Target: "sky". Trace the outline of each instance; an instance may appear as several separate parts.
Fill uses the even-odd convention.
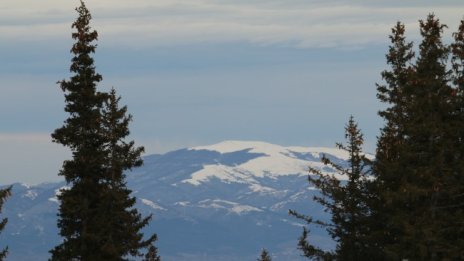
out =
[[[191,146],[211,144],[226,140],[255,140],[284,145],[333,147],[335,143],[344,140],[344,126],[350,115],[354,116],[365,136],[365,151],[374,152],[376,140],[383,123],[377,113],[383,106],[376,98],[376,83],[383,83],[379,73],[387,68],[385,57],[389,44],[388,35],[397,20],[406,24],[408,40],[419,42],[418,20],[433,12],[450,28],[445,33],[445,42],[449,42],[464,14],[463,1],[402,1],[264,0],[87,0],[86,4],[93,16],[91,26],[100,33],[95,57],[97,71],[104,76],[99,90],[115,88],[122,97],[121,104],[126,105],[134,118],[131,127],[131,139],[144,146],[147,154],[160,153]],[[64,160],[70,158],[70,150],[51,142],[50,133],[61,126],[66,117],[63,94],[56,82],[69,77],[72,23],[76,17],[77,0],[1,0],[0,5],[0,107],[0,184],[19,182],[34,184],[62,180],[57,174]]]

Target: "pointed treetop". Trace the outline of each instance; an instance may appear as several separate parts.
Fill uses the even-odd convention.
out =
[[[257,260],[258,261],[272,261],[272,260],[267,250],[266,249],[262,249],[260,256]]]

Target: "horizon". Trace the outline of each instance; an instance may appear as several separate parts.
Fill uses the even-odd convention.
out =
[[[135,2],[87,0],[86,4],[93,16],[91,25],[100,35],[95,56],[96,70],[104,77],[98,89],[107,90],[113,86],[122,97],[121,105],[128,105],[128,112],[135,116],[130,128],[135,144],[145,146],[147,155],[230,140],[257,140],[285,146],[334,147],[335,143],[344,141],[344,127],[350,115],[354,116],[365,136],[365,151],[372,153],[383,121],[376,113],[384,106],[376,98],[376,83],[382,83],[380,72],[386,68],[385,54],[388,50],[390,28],[399,20],[406,24],[408,40],[415,41],[415,47],[419,38],[418,21],[433,11],[447,27],[444,41],[448,43],[462,16],[459,1],[413,1],[406,3],[399,1],[293,1],[213,1],[203,0],[193,3],[184,0],[140,1]],[[16,182],[34,184],[62,180],[57,174],[64,159],[71,158],[68,150],[51,142],[50,133],[61,125],[67,116],[63,111],[64,97],[56,82],[69,77],[71,38],[71,24],[77,16],[74,10],[79,1],[48,0],[39,4],[32,0],[25,1],[0,3],[2,18],[0,29],[5,39],[0,50],[3,59],[0,81],[3,92],[1,97],[0,162],[3,166],[0,185]]]
[[[341,159],[346,159],[347,155],[344,154],[343,150],[339,149],[334,146],[332,147],[287,145],[287,146],[264,141],[250,140],[226,140],[216,143],[183,147],[160,153],[145,153],[142,157],[144,160],[154,155],[161,156],[166,154],[183,150],[206,150],[218,152],[224,154],[235,152],[246,149],[251,149],[251,151],[257,150],[261,152],[265,151],[262,147],[274,146],[292,151],[296,149],[298,152],[302,150],[321,153],[328,153],[334,155],[338,155]],[[44,181],[37,183],[29,183],[17,181],[7,184],[0,184],[0,186],[15,184],[19,184],[30,187],[40,186],[46,184],[51,184],[64,181],[64,179],[60,180]],[[374,154],[366,151],[366,154],[373,156]],[[134,169],[142,168],[143,164],[141,166]]]

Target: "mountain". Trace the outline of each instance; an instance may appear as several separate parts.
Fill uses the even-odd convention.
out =
[[[322,207],[311,200],[317,190],[308,186],[307,178],[309,166],[319,168],[328,173],[334,173],[334,170],[323,165],[320,161],[323,154],[335,162],[344,165],[348,157],[347,152],[329,148],[286,147],[262,142],[236,141],[226,141],[214,145],[188,148],[174,151],[161,155],[151,155],[144,157],[144,165],[127,174],[127,182],[137,200],[137,207],[145,216],[152,213],[154,218],[145,232],[156,232],[159,237],[157,244],[162,257],[165,261],[256,260],[262,247],[268,249],[276,260],[302,260],[301,254],[296,248],[297,240],[301,233],[302,222],[288,215],[288,210],[292,209],[325,220],[329,219]],[[65,182],[35,185],[13,184],[13,194],[5,205],[3,214],[9,219],[6,229],[0,236],[0,246],[9,245],[10,253],[8,260],[47,260],[49,256],[48,251],[60,241],[56,224],[58,202],[56,195],[66,188]],[[311,230],[312,239],[324,248],[333,248],[333,243],[322,229]]]

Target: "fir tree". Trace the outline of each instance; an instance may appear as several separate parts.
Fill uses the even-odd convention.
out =
[[[145,257],[144,261],[161,261],[161,258],[159,257],[157,248],[153,245],[150,245],[146,254]]]
[[[448,183],[453,184],[453,188],[450,194],[449,203],[447,207],[448,211],[452,212],[451,218],[448,220],[449,224],[447,231],[447,240],[455,242],[449,248],[449,255],[457,258],[464,259],[464,254],[462,250],[464,247],[464,229],[462,229],[462,220],[464,220],[464,132],[464,20],[461,20],[457,32],[453,33],[454,42],[451,46],[452,60],[452,68],[453,72],[452,77],[454,87],[455,107],[455,120],[454,133],[456,136],[454,146],[454,161],[452,174]]]
[[[454,42],[451,46],[452,58],[453,80],[455,86],[459,92],[459,95],[462,95],[462,92],[464,92],[464,20],[461,20],[459,27],[457,32],[453,33]]]
[[[396,78],[405,74],[405,79],[401,84],[401,99],[383,99],[384,89],[379,89],[379,99],[392,104],[390,108],[380,113],[387,123],[379,139],[375,167],[377,191],[380,197],[379,203],[375,205],[373,213],[384,223],[385,240],[377,242],[388,260],[410,259],[415,260],[441,260],[445,258],[457,258],[452,254],[455,242],[449,240],[455,225],[449,222],[457,217],[450,206],[450,201],[456,194],[456,184],[453,184],[453,169],[456,165],[457,123],[455,105],[455,91],[449,85],[450,73],[447,68],[449,48],[441,42],[443,30],[446,26],[441,24],[432,13],[425,21],[420,21],[422,41],[419,47],[419,55],[414,65],[392,74]],[[392,87],[390,78],[383,75],[388,84]],[[386,60],[395,68],[394,60]],[[400,113],[396,113],[395,108],[401,108]]]
[[[63,125],[52,134],[53,141],[68,147],[72,150],[73,159],[64,162],[60,174],[64,177],[70,189],[61,189],[58,226],[64,241],[49,252],[53,253],[51,260],[127,260],[127,256],[142,256],[140,249],[148,247],[156,238],[155,234],[144,241],[140,230],[148,224],[150,217],[143,218],[134,207],[135,199],[130,196],[131,191],[126,187],[124,171],[142,165],[141,155],[143,148],[134,146],[134,142],[123,141],[129,134],[128,124],[131,120],[126,107],[118,108],[119,97],[117,97],[114,90],[110,93],[100,92],[95,89],[102,78],[95,70],[94,61],[91,55],[95,51],[98,34],[89,27],[91,16],[83,1],[77,10],[79,16],[72,26],[76,31],[71,35],[76,41],[71,50],[74,55],[70,69],[73,75],[68,81],[64,80],[59,83],[65,94],[66,110],[70,115]]]
[[[266,249],[262,249],[260,256],[257,260],[258,261],[272,261],[272,260],[269,254]]]
[[[390,35],[391,45],[389,48],[389,52],[386,56],[387,60],[387,64],[391,65],[391,70],[386,70],[382,72],[382,77],[388,85],[377,85],[378,96],[379,100],[391,106],[378,113],[387,122],[386,126],[382,129],[381,136],[379,137],[376,156],[376,168],[382,168],[381,162],[386,161],[394,161],[397,157],[399,147],[403,143],[404,137],[404,124],[407,120],[406,109],[409,99],[406,93],[407,87],[410,81],[410,76],[413,72],[413,68],[411,64],[414,54],[412,50],[413,42],[406,42],[404,24],[398,22],[392,29],[392,34]],[[389,171],[390,167],[384,171]]]
[[[331,222],[327,223],[319,220],[314,220],[308,216],[302,215],[294,211],[290,211],[290,214],[304,220],[309,224],[321,225],[326,228],[331,237],[338,243],[335,251],[325,251],[313,245],[307,239],[310,232],[305,228],[299,242],[299,247],[303,252],[304,256],[318,260],[350,260],[373,259],[375,254],[371,252],[371,247],[366,239],[367,232],[365,225],[370,215],[370,210],[368,204],[370,196],[369,192],[370,162],[365,156],[361,149],[363,142],[363,136],[357,126],[352,116],[345,129],[345,136],[347,141],[347,145],[337,144],[337,147],[348,152],[349,157],[348,162],[348,167],[341,166],[334,163],[325,156],[321,159],[323,163],[332,167],[347,178],[347,182],[342,182],[333,174],[324,173],[318,169],[310,168],[310,174],[308,178],[310,185],[315,187],[320,190],[320,195],[314,196],[314,200],[322,205],[331,216]]]
[[[449,48],[441,42],[444,26],[432,13],[425,21],[420,21],[421,34],[423,39],[419,47],[419,56],[416,63],[410,91],[411,100],[410,102],[409,119],[406,125],[407,140],[402,152],[405,169],[403,174],[405,178],[400,187],[400,201],[411,210],[401,217],[405,235],[402,246],[393,248],[393,251],[405,252],[407,258],[434,260],[439,260],[450,257],[448,251],[448,244],[453,243],[446,240],[447,215],[452,214],[446,208],[453,185],[448,182],[451,174],[449,167],[453,165],[454,152],[452,149],[455,143],[453,112],[453,91],[449,84],[449,72],[447,68]]]
[[[12,187],[11,186],[4,189],[0,189],[0,214],[3,207],[3,205],[8,197],[11,196],[11,191]],[[8,253],[8,247],[7,247],[1,251],[0,252],[0,261],[3,260],[4,260]],[[6,225],[9,219],[5,218],[0,221],[0,233],[2,232]]]
[[[382,77],[385,81],[387,85],[377,85],[378,95],[379,100],[389,105],[385,110],[379,112],[379,115],[384,118],[386,125],[381,129],[381,133],[377,143],[376,159],[373,165],[374,172],[377,182],[373,182],[370,187],[371,194],[378,196],[374,197],[370,200],[371,215],[372,217],[366,225],[370,227],[369,240],[388,260],[388,253],[385,252],[384,246],[390,244],[397,242],[401,230],[396,221],[387,219],[396,211],[408,211],[405,209],[400,209],[400,205],[391,204],[391,199],[396,194],[396,190],[399,186],[400,178],[398,178],[403,168],[398,162],[400,152],[405,142],[405,125],[408,120],[407,108],[410,98],[407,92],[408,87],[411,83],[410,77],[414,72],[412,61],[415,55],[412,49],[414,43],[406,41],[404,24],[398,22],[392,29],[392,34],[389,36],[391,43],[388,54],[386,55],[387,63],[392,68],[382,72]]]

